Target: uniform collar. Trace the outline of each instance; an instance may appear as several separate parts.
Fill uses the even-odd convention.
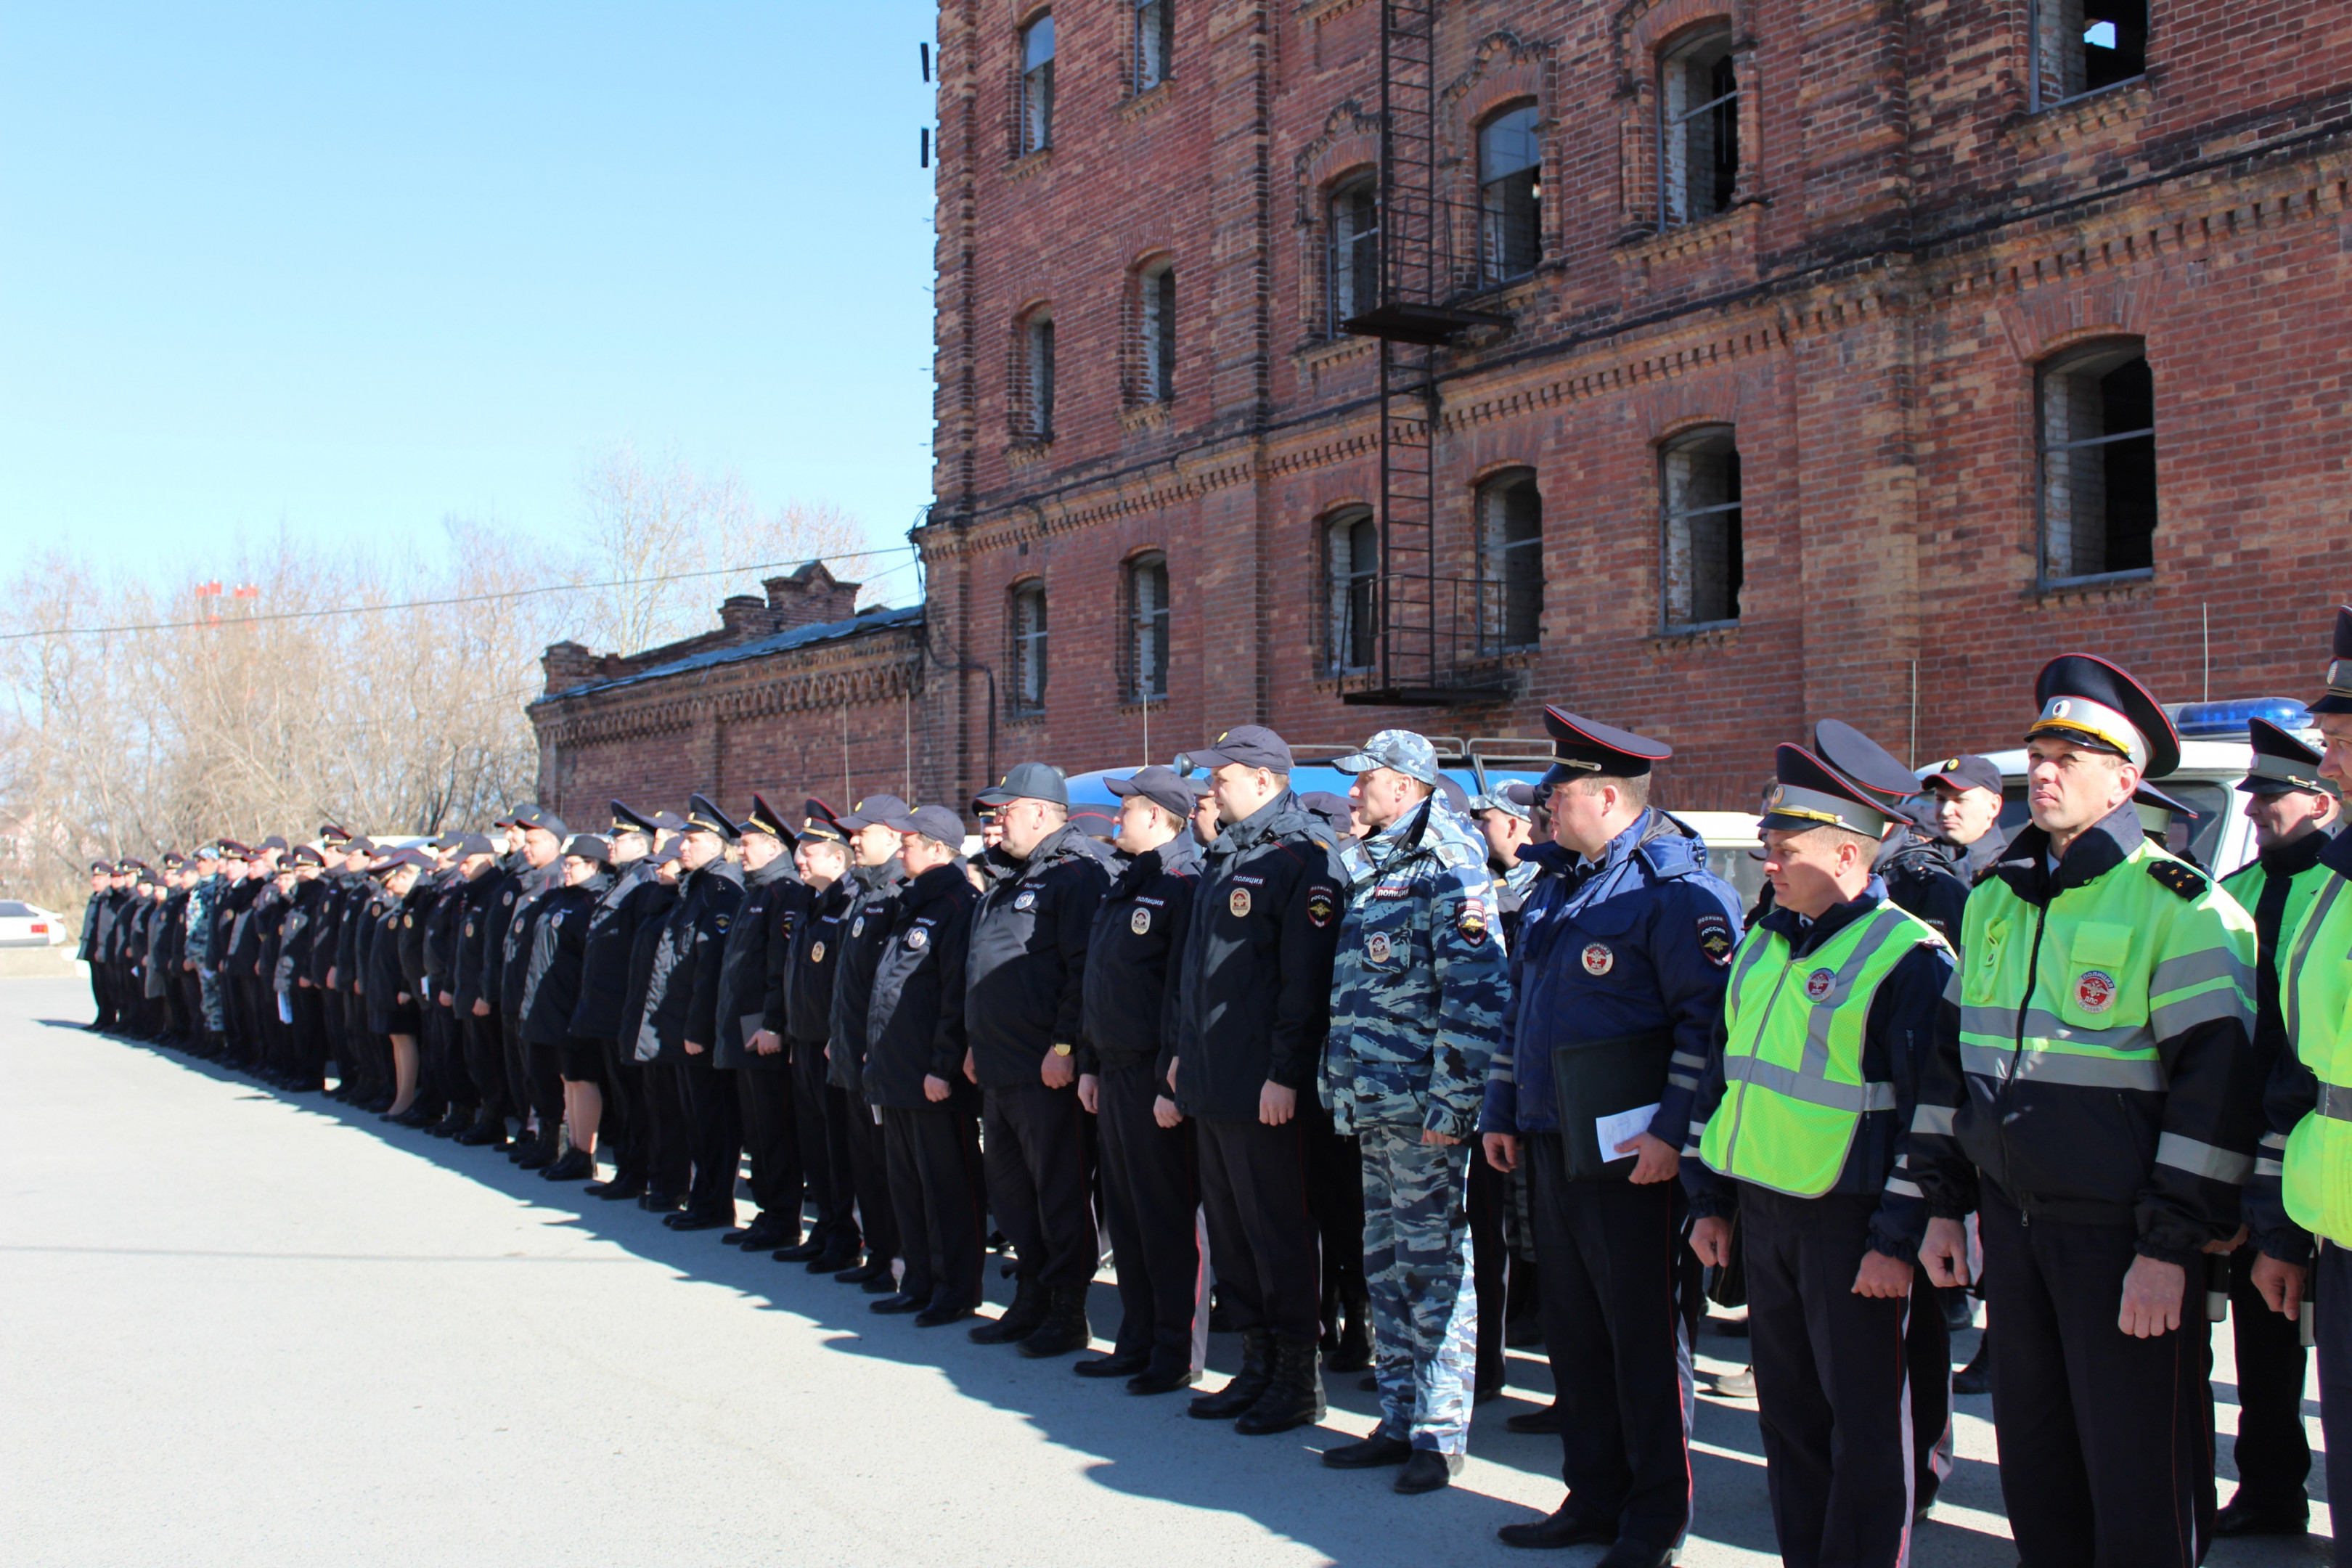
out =
[[[2043,905],[2060,893],[2087,885],[2127,860],[2137,847],[2147,841],[2136,807],[2127,800],[2106,817],[2080,834],[2069,846],[2053,875],[2047,866],[2049,834],[2030,822],[2009,843],[2006,855],[1998,864],[1998,873],[2022,900]]]
[[[1274,836],[1281,825],[1281,819],[1296,807],[1296,795],[1286,787],[1249,816],[1225,827],[1220,835],[1220,840],[1234,850],[1247,849]]]
[[[2323,829],[2305,835],[2291,843],[2262,853],[2258,858],[2265,872],[2292,878],[2318,865],[2332,841],[2330,834]]]
[[[2352,831],[2339,831],[2330,837],[2326,847],[2320,851],[2317,863],[2327,868],[2339,876],[2352,880]]]
[[[1800,956],[1814,952],[1849,925],[1876,910],[1887,899],[1883,879],[1874,873],[1861,892],[1811,920],[1777,902],[1758,922],[1781,935],[1790,942],[1792,953]]]

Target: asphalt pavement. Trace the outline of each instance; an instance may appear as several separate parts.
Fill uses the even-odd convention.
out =
[[[83,1032],[90,1003],[80,980],[0,981],[0,1560],[16,1565],[485,1564],[1014,1564],[1551,1563],[1584,1568],[1598,1548],[1527,1554],[1496,1544],[1494,1529],[1558,1504],[1558,1439],[1507,1433],[1503,1416],[1549,1401],[1545,1363],[1513,1352],[1511,1396],[1478,1408],[1468,1465],[1449,1490],[1406,1499],[1373,1475],[1327,1471],[1314,1451],[1372,1429],[1376,1402],[1350,1376],[1331,1378],[1332,1414],[1321,1427],[1254,1440],[1184,1416],[1182,1396],[1140,1399],[1003,1348],[870,1314],[857,1289],[664,1226],[632,1204],[602,1204],[489,1154],[383,1124],[318,1096],[289,1097],[186,1058]],[[1702,1395],[1693,1447],[1697,1522],[1682,1561],[1699,1566],[1776,1562],[1754,1404]],[[1913,1552],[1923,1568],[2011,1564],[1987,1399],[1960,1401],[1957,1468]],[[2326,1509],[2306,1541],[2218,1544],[2216,1568],[2326,1562]],[[2226,1333],[2216,1335],[2224,1476],[2234,1412]],[[1703,1371],[1742,1363],[1744,1340],[1704,1337]],[[1211,1388],[1235,1362],[1234,1341],[1213,1340]],[[1093,1323],[1116,1327],[1115,1291],[1097,1283]]]

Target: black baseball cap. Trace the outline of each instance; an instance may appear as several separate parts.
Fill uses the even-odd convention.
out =
[[[1996,794],[2002,793],[2003,782],[1998,768],[1986,757],[1974,754],[1963,754],[1942,761],[1921,781],[1927,784],[1942,784],[1956,791],[1972,788],[1984,789]]]
[[[835,819],[841,828],[853,833],[873,825],[887,823],[889,819],[905,816],[910,808],[908,803],[895,795],[878,794],[859,799],[851,813],[842,815]]]
[[[477,833],[469,833],[458,837],[452,847],[457,858],[461,860],[480,855],[496,857],[497,850],[486,836]]]
[[[1140,795],[1181,819],[1189,817],[1196,807],[1198,796],[1190,782],[1164,765],[1151,764],[1123,779],[1113,778],[1104,781],[1111,794],[1121,798]]]
[[[998,806],[1023,798],[1042,800],[1066,807],[1069,803],[1065,776],[1060,769],[1041,762],[1024,762],[1015,764],[995,785],[981,792],[975,801]]]
[[[394,850],[372,863],[365,869],[370,876],[384,876],[403,867],[414,867],[422,871],[435,869],[436,862],[431,854],[421,848],[413,847]]]
[[[1345,835],[1353,832],[1353,805],[1348,796],[1327,791],[1303,792],[1298,797],[1299,805],[1311,815],[1321,819],[1337,832]]]
[[[537,828],[549,832],[560,838],[567,837],[570,831],[562,819],[551,811],[534,804],[518,808],[507,820],[507,825],[526,829]]]
[[[2309,704],[2309,711],[2315,715],[2352,712],[2352,606],[2339,605],[2335,610],[2332,630],[2332,658],[2324,673],[2325,694]]]
[[[884,820],[884,825],[898,832],[922,835],[951,849],[960,847],[965,836],[964,823],[958,815],[943,805],[925,805]]]
[[[610,864],[611,849],[608,840],[601,837],[588,834],[572,836],[564,845],[562,852],[564,857],[580,858],[601,864]]]
[[[1287,774],[1293,770],[1292,750],[1277,732],[1262,725],[1243,725],[1219,734],[1210,745],[1195,749],[1179,762],[1209,770],[1230,763]]]

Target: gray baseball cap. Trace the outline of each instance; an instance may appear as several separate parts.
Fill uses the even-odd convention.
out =
[[[996,784],[982,791],[975,797],[978,803],[1000,806],[1016,799],[1035,799],[1066,806],[1069,803],[1065,775],[1060,769],[1041,762],[1024,762],[1015,764]]]
[[[898,832],[920,834],[951,849],[960,847],[966,835],[962,819],[956,813],[942,805],[926,805],[883,820],[883,825]]]
[[[1386,767],[1435,788],[1440,773],[1433,747],[1425,737],[1408,730],[1391,729],[1374,733],[1360,752],[1335,760],[1330,765],[1341,773],[1360,773]]]
[[[1144,767],[1126,779],[1112,778],[1105,780],[1106,787],[1117,797],[1142,795],[1181,818],[1191,816],[1199,797],[1192,783],[1164,765],[1154,764]]]

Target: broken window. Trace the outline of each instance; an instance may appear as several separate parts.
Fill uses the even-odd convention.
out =
[[[1139,93],[1157,87],[1170,77],[1173,38],[1173,0],[1133,0],[1133,26],[1134,90]]]
[[[1668,52],[1661,60],[1659,122],[1662,227],[1696,222],[1729,209],[1739,167],[1737,79],[1729,28],[1709,30]]]
[[[1480,529],[1479,643],[1487,651],[1530,647],[1539,642],[1543,595],[1541,501],[1533,471],[1520,468],[1489,479],[1481,488],[1477,497]]]
[[[2147,0],[2032,0],[2034,47],[2032,53],[2032,102],[2035,110],[2141,77],[2146,71],[2148,17]]]
[[[1170,616],[1168,570],[1164,555],[1155,552],[1136,557],[1129,564],[1128,574],[1131,629],[1129,700],[1149,701],[1167,695]]]
[[[1380,283],[1379,212],[1376,177],[1366,174],[1334,189],[1328,205],[1328,295],[1330,305],[1328,331],[1335,335],[1343,331],[1345,322],[1377,307]]]
[[[2152,378],[2141,342],[2132,340],[2089,344],[2052,361],[2039,373],[2037,388],[2042,579],[2046,582],[2147,570],[2153,566],[2153,535],[2158,522]]]
[[[1139,320],[1143,372],[1141,395],[1147,401],[1170,401],[1174,395],[1176,279],[1173,264],[1164,264],[1139,275]]]
[[[1043,710],[1047,673],[1047,612],[1045,590],[1042,583],[1033,580],[1017,584],[1013,591],[1011,611],[1013,680],[1012,698],[1015,711],[1034,712]]]
[[[1328,589],[1327,664],[1334,670],[1368,668],[1374,663],[1377,646],[1376,595],[1380,570],[1379,527],[1370,509],[1357,508],[1339,513],[1325,526]]]
[[[1663,510],[1662,620],[1669,629],[1738,620],[1743,575],[1742,523],[1740,463],[1731,426],[1711,426],[1689,432],[1667,444],[1661,452]]]
[[[1478,134],[1482,236],[1482,265],[1486,282],[1497,282],[1531,273],[1540,258],[1540,154],[1537,108],[1531,104],[1509,110],[1489,121]]]
[[[1051,146],[1055,89],[1055,23],[1050,12],[1037,17],[1022,30],[1021,124],[1021,151],[1024,155]]]

